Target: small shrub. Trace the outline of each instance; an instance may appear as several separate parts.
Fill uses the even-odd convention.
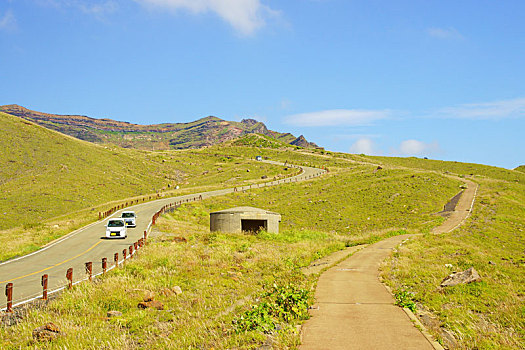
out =
[[[310,298],[310,291],[292,285],[278,286],[274,284],[269,291],[262,296],[262,301],[257,305],[252,305],[252,308],[244,313],[233,321],[236,332],[243,332],[257,330],[266,333],[276,329],[276,325],[280,322],[290,323],[294,320],[303,320],[309,318],[308,309]]]
[[[403,290],[400,291],[396,291],[394,294],[396,302],[395,304],[401,307],[410,309],[413,312],[417,311],[416,310],[416,306],[414,301],[413,300],[414,294]]]

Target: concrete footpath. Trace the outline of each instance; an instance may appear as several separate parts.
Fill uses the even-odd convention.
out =
[[[415,327],[407,313],[399,307],[394,305],[394,300],[391,294],[379,280],[379,266],[389,255],[394,248],[413,235],[403,235],[390,238],[365,247],[354,254],[323,273],[319,279],[315,295],[316,303],[311,311],[312,317],[303,325],[301,350],[322,349],[368,349],[443,349],[440,345],[432,340]],[[450,232],[459,226],[471,213],[478,187],[476,183],[464,179],[468,187],[463,193],[455,209],[443,224],[433,230],[435,234]]]
[[[349,258],[331,268],[322,274],[319,280],[315,296],[316,302],[311,311],[312,316],[303,326],[301,350],[314,349],[435,349],[425,336],[415,327],[405,312],[399,307],[394,305],[394,300],[392,296],[378,278],[378,272],[379,264],[390,254],[391,250],[411,235],[402,235],[383,240],[367,247],[357,252]]]

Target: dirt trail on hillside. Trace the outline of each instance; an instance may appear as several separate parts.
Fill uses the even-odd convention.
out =
[[[302,332],[301,350],[338,349],[443,349],[440,345],[415,327],[407,313],[394,304],[394,297],[379,280],[379,266],[391,253],[394,248],[413,235],[403,235],[389,238],[366,247],[323,273],[319,279],[315,295],[316,303],[311,312],[312,318],[305,322]],[[462,179],[467,185],[454,209],[444,223],[431,232],[437,234],[448,232],[456,228],[470,215],[478,185],[472,181]]]
[[[472,209],[474,201],[478,188],[478,184],[470,180],[462,179],[467,185],[467,188],[463,192],[454,210],[443,224],[433,229],[431,233],[438,234],[449,232],[453,230],[461,224],[465,220],[470,216]]]

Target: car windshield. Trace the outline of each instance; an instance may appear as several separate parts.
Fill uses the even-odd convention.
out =
[[[124,222],[119,220],[114,220],[116,221],[109,221],[108,223],[108,227],[122,227],[124,226]]]
[[[122,218],[131,218],[135,217],[135,214],[133,213],[122,213]]]

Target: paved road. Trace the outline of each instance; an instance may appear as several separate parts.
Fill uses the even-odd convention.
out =
[[[394,300],[391,294],[379,280],[379,266],[390,254],[392,250],[404,240],[415,235],[403,235],[386,239],[366,247],[322,274],[318,282],[315,294],[316,304],[311,313],[312,317],[303,325],[301,350],[371,349],[443,349],[440,345],[424,336],[412,323],[407,314],[400,308],[394,305]],[[478,185],[471,181],[465,180],[469,186],[463,193],[454,211],[444,223],[432,231],[437,234],[451,231],[458,227],[471,213]]]
[[[183,201],[191,201],[200,196],[204,199],[227,194],[234,192],[234,188],[218,190],[162,199],[129,207],[116,212],[110,217],[119,217],[121,212],[125,210],[134,210],[138,216],[137,227],[128,229],[128,238],[121,240],[111,240],[105,239],[105,225],[107,219],[90,224],[62,238],[31,254],[15,259],[0,263],[0,309],[5,309],[7,301],[4,291],[8,282],[12,282],[14,286],[13,291],[13,301],[15,306],[42,295],[41,277],[44,273],[49,275],[49,290],[55,290],[66,285],[67,281],[65,275],[68,268],[73,267],[73,280],[78,281],[86,278],[84,263],[89,261],[93,261],[93,273],[98,273],[102,271],[101,261],[104,256],[108,259],[108,267],[114,266],[113,259],[114,253],[118,252],[122,262],[122,251],[142,237],[144,232],[149,226],[152,217],[159,209],[167,204]],[[301,166],[302,173],[296,176],[263,184],[239,187],[239,191],[266,186],[273,186],[287,182],[302,181],[323,174],[324,170],[309,167]],[[272,164],[283,166],[282,162],[264,161]]]

